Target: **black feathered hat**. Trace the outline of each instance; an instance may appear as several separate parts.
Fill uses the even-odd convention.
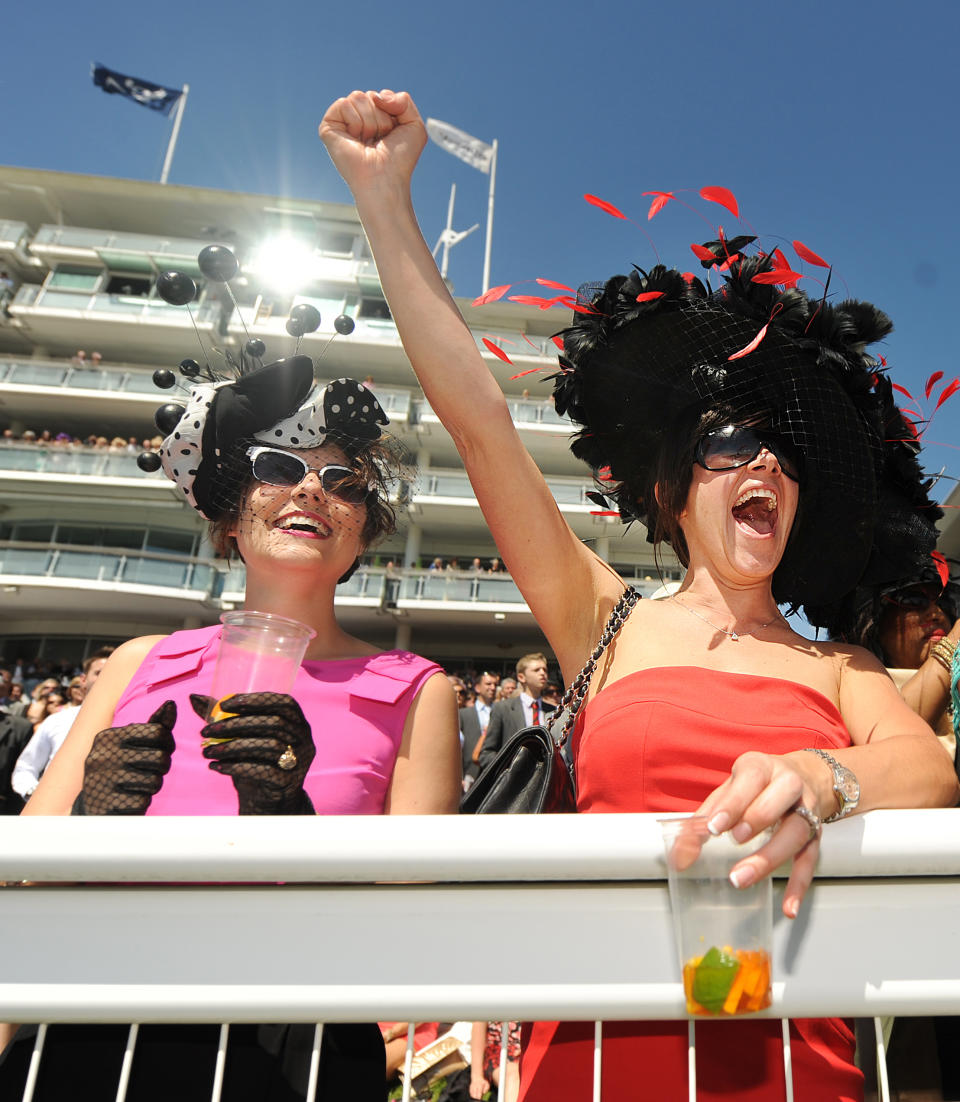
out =
[[[800,506],[785,553],[772,582],[777,602],[803,608],[811,623],[825,627],[880,554],[900,561],[932,548],[938,511],[928,499],[910,432],[890,399],[881,365],[864,350],[893,329],[888,317],[869,303],[815,301],[794,288],[778,254],[741,255],[752,237],[726,241],[722,238],[694,251],[721,275],[720,289],[710,290],[695,276],[661,266],[580,288],[574,324],[562,332],[561,371],[555,377],[555,407],[583,427],[572,443],[572,451],[610,479],[602,485],[624,520],[640,520],[653,532],[658,509],[651,482],[664,441],[693,427],[699,414],[713,409],[742,423],[758,423],[802,455]],[[886,537],[891,481],[914,503],[915,528],[900,544]]]

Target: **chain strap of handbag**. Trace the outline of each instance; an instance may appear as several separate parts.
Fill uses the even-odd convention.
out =
[[[633,607],[642,596],[634,587],[627,587],[613,608],[603,630],[600,639],[579,673],[569,686],[560,703],[558,711],[562,713],[563,709],[568,709],[568,715],[556,744],[562,748],[572,730],[598,662],[603,653],[614,640]]]

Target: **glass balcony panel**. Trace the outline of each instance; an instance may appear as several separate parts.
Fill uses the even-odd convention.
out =
[[[126,583],[156,586],[181,589],[198,587],[190,584],[191,563],[138,558],[129,558],[123,563],[123,568],[118,580]]]
[[[227,571],[224,577],[223,592],[233,594],[245,592],[245,569],[242,564],[235,559],[229,563]]]
[[[68,290],[83,292],[91,292],[95,290],[104,274],[98,270],[72,270],[68,268],[59,268],[50,274],[46,282],[46,288],[50,290],[54,289],[63,291]]]
[[[115,391],[120,389],[126,374],[123,370],[101,370],[89,368],[70,367],[66,372],[62,384],[66,386],[92,390]],[[56,385],[45,383],[42,377],[30,380],[33,385]],[[31,365],[17,365],[27,368]]]
[[[122,375],[122,381],[118,383],[115,389],[131,393],[142,393],[159,396],[163,393],[153,382],[152,373],[134,371]]]
[[[445,580],[442,599],[449,601],[468,602],[474,600],[474,580],[470,578],[459,578],[455,576],[448,576]]]
[[[564,483],[548,480],[548,485],[556,501],[560,504],[584,504],[584,487],[579,484]]]
[[[4,381],[12,384],[25,385],[62,386],[67,376],[68,370],[67,365],[34,365],[17,363],[12,365],[7,377]]]
[[[82,475],[96,475],[109,474],[115,477],[162,480],[166,477],[160,472],[143,472],[137,467],[136,456],[131,454],[111,455],[101,451],[14,445],[0,449],[0,470],[27,471],[51,474]]]
[[[429,490],[425,487],[419,491],[435,496],[472,499],[474,495],[468,479],[465,475],[458,474],[454,472],[429,472]]]
[[[91,293],[80,291],[73,293],[68,291],[50,290],[44,290],[33,305],[39,308],[50,309],[86,310],[89,306],[91,301]]]
[[[439,601],[444,600],[444,579],[442,574],[429,574],[423,577],[404,578],[401,588],[401,597],[409,599],[419,599]]]
[[[96,296],[90,308],[99,312],[133,314],[145,314],[148,303],[148,299],[137,297],[117,296],[100,294]]]
[[[51,569],[52,576],[79,579],[107,581],[115,580],[122,563],[120,556],[84,551],[61,551],[56,556]]]
[[[19,575],[42,576],[47,573],[52,552],[49,548],[31,550],[25,549],[0,549],[0,572],[6,575]]]
[[[136,465],[136,456],[128,453],[122,455],[118,454],[114,455],[109,454],[103,457],[102,473],[109,477],[134,477],[134,472],[141,473]]]
[[[358,597],[380,599],[383,590],[384,576],[380,571],[374,572],[361,568],[345,583],[338,585],[336,592],[336,597]]]
[[[40,285],[32,284],[22,284],[15,294],[12,305],[26,307],[34,305],[36,301],[43,289]]]
[[[15,247],[28,236],[29,230],[28,225],[24,222],[0,219],[0,243],[9,247]]]
[[[555,408],[552,402],[547,399],[541,404],[540,415],[542,423],[561,425],[568,427],[572,427],[571,423],[569,418],[559,414]]]
[[[476,600],[485,603],[512,603],[523,604],[525,600],[511,578],[497,579],[480,577],[476,583]]]
[[[375,386],[371,388],[381,406],[387,414],[397,418],[406,418],[409,412],[411,404],[411,396],[409,391],[388,389]]]
[[[103,229],[49,225],[40,226],[33,240],[34,244],[88,249],[97,251],[108,250],[119,253],[154,254],[169,258],[178,257],[195,261],[200,250],[210,242],[184,238],[162,237],[156,235],[108,231]]]

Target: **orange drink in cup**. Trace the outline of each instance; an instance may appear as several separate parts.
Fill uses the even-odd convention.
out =
[[[741,846],[729,834],[711,835],[702,816],[660,820],[666,853],[671,909],[688,1014],[703,1016],[724,1017],[753,1013],[767,1008],[771,1002],[772,889],[769,877],[742,889],[735,888],[728,877],[734,865],[761,847],[770,837],[766,831]]]

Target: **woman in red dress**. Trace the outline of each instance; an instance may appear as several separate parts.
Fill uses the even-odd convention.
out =
[[[581,290],[573,324],[564,331],[555,405],[581,426],[572,450],[602,476],[605,493],[624,520],[641,520],[654,540],[669,540],[688,573],[671,600],[638,602],[598,664],[573,742],[580,812],[695,810],[740,841],[772,826],[772,839],[733,869],[740,887],[792,861],[782,909],[794,919],[813,876],[823,822],[874,808],[950,805],[958,799],[957,780],[929,727],[906,707],[877,659],[856,647],[813,642],[792,630],[778,606],[801,606],[814,624],[870,570],[890,504],[921,513],[916,539],[933,549],[935,511],[920,490],[920,472],[882,372],[863,347],[889,332],[889,319],[867,304],[812,302],[768,273],[786,265],[782,255],[748,252],[752,239],[720,239],[695,249],[722,284],[716,292],[690,274],[658,266]],[[504,397],[441,278],[416,223],[409,181],[427,136],[419,114],[407,93],[354,92],[330,106],[319,129],[332,159],[353,192],[404,347],[428,399],[457,445],[497,547],[559,660],[567,684],[585,664],[626,584],[573,534],[514,426]],[[760,1020],[698,1027],[699,1097],[778,1101],[785,1097],[778,1022]],[[609,1023],[605,1028],[602,1099],[686,1099],[686,1023]],[[526,1041],[521,1070],[521,1101],[590,1098],[592,1026],[537,1023]],[[796,1094],[807,1102],[859,1098],[863,1091],[846,1022],[792,1023]]]

